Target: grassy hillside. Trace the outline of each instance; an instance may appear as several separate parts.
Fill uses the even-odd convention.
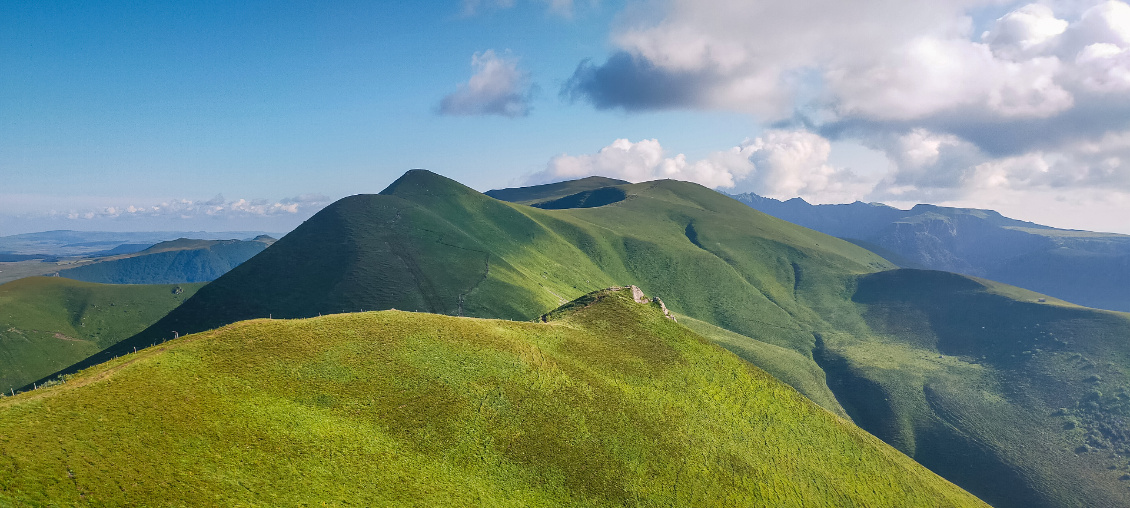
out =
[[[772,218],[696,184],[666,181],[621,186],[628,198],[600,208],[544,210],[499,201],[427,171],[410,171],[379,195],[357,195],[330,205],[267,250],[204,288],[198,295],[145,332],[79,365],[89,366],[166,336],[168,329],[194,333],[244,319],[263,317],[307,317],[349,311],[389,309],[416,310],[445,314],[529,320],[593,289],[629,282],[662,297],[671,310],[798,353],[810,364],[814,339],[808,327],[827,326],[824,320],[851,318],[850,314],[823,311],[830,304],[845,309],[855,275],[893,266],[863,248]]]
[[[1130,412],[1130,315],[1083,308],[1013,287],[944,272],[916,270],[897,270],[862,276],[854,297],[874,334],[867,337],[839,336],[822,341],[816,356],[827,376],[830,387],[854,421],[949,479],[995,504],[1012,506],[1130,506],[1130,435],[1125,421]]]
[[[0,390],[7,391],[24,385],[83,359],[135,334],[156,321],[196,292],[201,284],[145,286],[116,286],[86,283],[58,277],[30,277],[0,285]]]
[[[628,291],[606,291],[543,324],[485,320],[396,311],[371,312],[292,321],[258,320],[186,337],[90,369],[62,384],[0,401],[0,505],[170,505],[555,506],[986,506],[851,424],[824,411],[778,381],[664,317],[655,305],[635,303]]]
[[[901,271],[874,275],[893,266],[858,246],[767,216],[704,187],[683,182],[661,181],[617,186],[626,197],[602,207],[543,209],[498,201],[427,171],[411,171],[377,195],[356,195],[331,205],[258,256],[202,289],[197,295],[149,329],[71,368],[92,365],[166,337],[169,330],[199,331],[254,317],[303,317],[362,310],[396,309],[454,315],[530,320],[595,288],[632,283],[663,299],[669,308],[702,335],[771,373],[834,413],[850,416],[857,424],[999,507],[1130,506],[1127,471],[1109,460],[1117,452],[1068,454],[1095,436],[1130,432],[1113,406],[1081,404],[1097,415],[1088,436],[1066,448],[1039,432],[1068,424],[1054,413],[1078,410],[1067,402],[1043,412],[1025,405],[1050,394],[1069,396],[1091,376],[1043,378],[1057,372],[1076,373],[1068,362],[1049,370],[988,366],[987,360],[938,348],[930,319],[912,308],[936,306],[935,298],[952,301],[952,308],[937,321],[977,322],[986,329],[1025,329],[1028,314],[1012,312],[1035,305],[1040,295],[958,276],[960,291],[934,285],[931,272]],[[1125,349],[1121,315],[1075,308],[1078,317],[1066,322],[1080,338],[1063,344],[1062,358],[1077,354],[1104,368],[1100,382],[1130,386],[1122,367],[1130,364],[1116,352]],[[990,334],[982,339],[1010,355],[1026,355],[1010,335]],[[884,306],[867,299],[873,289],[894,303]],[[1060,308],[1054,299],[1035,307],[1040,313]],[[1096,357],[1086,344],[1100,343],[1107,353]],[[906,283],[898,274],[928,274]],[[1100,387],[1101,397],[1118,393]]]
[[[206,282],[212,281],[267,248],[274,241],[269,236],[251,241],[229,240],[208,240],[180,239],[156,244],[143,251],[125,256],[116,256],[107,260],[59,271],[59,276],[84,281],[111,284],[156,284]]]

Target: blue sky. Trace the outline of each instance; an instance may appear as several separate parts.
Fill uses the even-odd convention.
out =
[[[1130,169],[1130,114],[1130,7],[1123,2],[1053,2],[941,1],[898,7],[886,2],[861,2],[852,13],[837,12],[835,1],[803,0],[784,5],[745,1],[454,1],[442,2],[144,2],[6,2],[0,6],[0,217],[0,235],[51,229],[138,230],[288,230],[332,200],[352,194],[377,192],[409,168],[428,168],[480,190],[600,173],[635,180],[668,177],[692,180],[727,192],[752,191],[783,198],[799,195],[814,202],[881,201],[904,205],[923,202],[992,208],[1023,219],[1076,228],[1130,231]]]

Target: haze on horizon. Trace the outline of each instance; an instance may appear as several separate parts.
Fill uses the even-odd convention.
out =
[[[41,230],[289,230],[337,197],[379,191],[409,168],[427,168],[481,190],[599,175],[635,181],[670,178],[692,181],[729,193],[748,192],[784,199],[799,196],[813,203],[877,201],[905,208],[919,202],[994,209],[1010,217],[1065,228],[1130,233],[1130,14],[1130,3],[1119,0],[837,2],[826,0],[779,2],[731,0],[455,0],[443,2],[337,2],[333,6],[190,2],[8,2],[0,7],[0,178],[0,236]]]

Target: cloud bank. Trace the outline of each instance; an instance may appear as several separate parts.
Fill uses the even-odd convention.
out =
[[[498,115],[512,118],[527,116],[530,110],[529,102],[533,92],[533,87],[528,74],[518,68],[518,59],[508,56],[499,56],[492,49],[472,55],[472,66],[474,73],[467,83],[460,84],[458,90],[442,98],[437,110],[441,115],[466,116]]]
[[[611,39],[617,49],[602,63],[582,62],[562,89],[562,96],[607,110],[709,109],[746,112],[777,129],[739,147],[754,169],[707,173],[694,181],[731,183],[768,194],[833,195],[876,200],[957,200],[988,190],[1060,192],[1083,190],[1130,193],[1130,6],[1123,0],[1051,0],[1013,6],[998,0],[901,0],[754,2],[744,0],[671,0],[651,4],[649,9],[626,10]],[[867,182],[845,170],[827,165],[827,141],[851,141],[886,153],[891,165],[887,174]],[[993,9],[1000,17],[984,16]]]
[[[545,169],[527,178],[526,184],[537,184],[599,175],[637,182],[659,179],[672,179],[695,182],[708,187],[737,192],[751,191],[773,197],[807,196],[816,200],[832,200],[850,198],[867,190],[869,183],[848,169],[836,168],[829,164],[830,143],[818,135],[804,131],[772,130],[762,136],[726,150],[717,151],[700,160],[690,161],[682,153],[669,156],[657,139],[634,141],[619,139],[595,153],[575,156],[563,154],[553,158]]]
[[[79,208],[64,208],[53,205],[47,210],[26,214],[26,218],[39,218],[64,219],[74,221],[106,219],[152,218],[177,219],[211,218],[228,219],[283,216],[311,213],[325,206],[330,201],[328,197],[318,194],[306,194],[276,201],[261,199],[249,199],[226,200],[221,194],[208,200],[173,199],[154,203],[143,204],[139,203],[102,206],[90,206]]]

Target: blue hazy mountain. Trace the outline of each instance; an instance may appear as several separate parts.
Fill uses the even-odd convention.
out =
[[[857,202],[848,204],[813,205],[798,197],[783,201],[747,193],[732,197],[758,210],[790,222],[851,241],[872,251],[903,267],[942,270],[982,277],[1018,286],[1090,307],[1130,312],[1130,235],[1060,229],[1009,218],[993,210],[945,207],[923,204],[904,210],[882,204]]]

